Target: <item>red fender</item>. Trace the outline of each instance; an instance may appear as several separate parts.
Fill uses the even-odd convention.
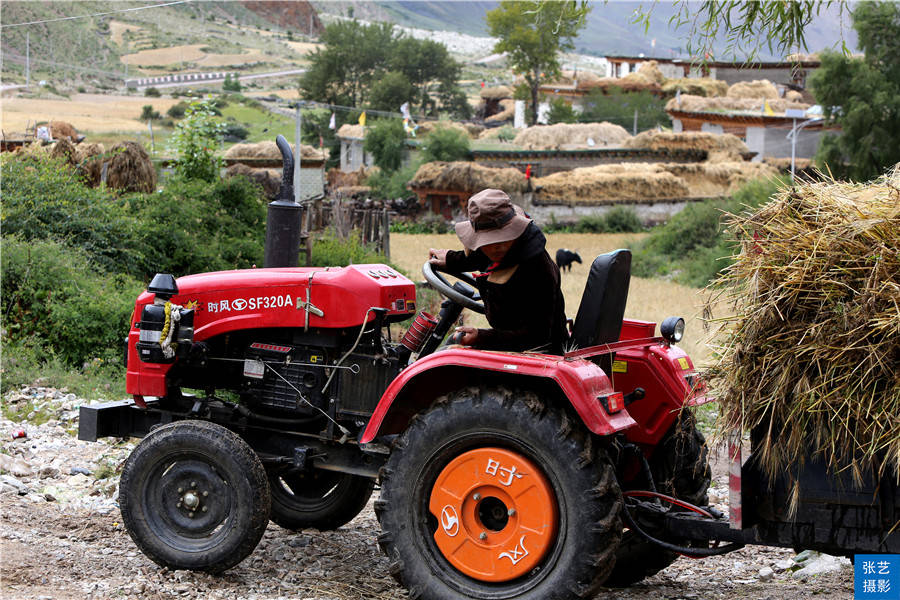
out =
[[[392,382],[384,393],[368,423],[359,442],[368,443],[380,434],[390,414],[404,408],[404,401],[394,406],[394,402],[410,383],[430,372],[443,367],[460,367],[474,371],[502,373],[508,376],[521,377],[537,377],[554,381],[569,401],[589,430],[597,435],[608,435],[628,428],[637,424],[625,410],[612,414],[606,412],[597,397],[615,393],[608,379],[598,366],[586,360],[566,360],[559,356],[528,353],[513,353],[477,350],[465,348],[452,348],[422,358],[406,369]]]

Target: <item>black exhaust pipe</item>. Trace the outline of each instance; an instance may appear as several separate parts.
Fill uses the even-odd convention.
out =
[[[264,267],[298,267],[301,232],[302,207],[294,201],[293,181],[294,159],[290,145],[282,135],[277,135],[276,143],[282,155],[283,163],[283,176],[277,198],[268,205],[264,263]]]

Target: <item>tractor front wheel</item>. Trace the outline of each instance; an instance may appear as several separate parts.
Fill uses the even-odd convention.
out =
[[[221,572],[237,564],[253,551],[266,529],[270,510],[269,488],[265,471],[258,457],[243,439],[224,427],[204,421],[188,420],[172,423],[155,429],[141,441],[126,461],[120,481],[119,504],[126,529],[139,548],[153,561],[168,568]]]
[[[383,532],[378,541],[391,561],[391,572],[410,592],[410,596],[446,600],[467,598],[534,600],[558,600],[589,596],[612,569],[621,529],[619,517],[622,500],[613,469],[603,449],[596,447],[584,426],[564,408],[546,404],[532,393],[490,388],[458,391],[415,418],[396,444],[382,474],[381,499],[374,504]]]

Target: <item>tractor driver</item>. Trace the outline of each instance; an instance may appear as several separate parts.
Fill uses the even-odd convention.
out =
[[[534,351],[552,354],[562,354],[567,335],[563,295],[560,288],[560,271],[545,249],[546,238],[541,231],[519,206],[513,204],[506,193],[497,189],[486,189],[470,197],[467,208],[468,220],[457,223],[454,228],[465,250],[429,249],[429,262],[452,273],[472,271],[485,306],[485,313],[490,329],[463,326],[456,329],[456,339],[461,344],[487,350]]]

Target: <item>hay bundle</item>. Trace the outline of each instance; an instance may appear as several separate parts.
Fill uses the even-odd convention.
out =
[[[265,141],[257,143],[240,143],[234,145],[226,151],[224,157],[231,160],[238,160],[243,158],[256,159],[261,159],[282,160],[282,156],[280,151],[274,141]],[[301,144],[301,160],[305,159],[310,160],[324,160],[323,153],[311,146]]]
[[[520,132],[514,140],[514,144],[524,149],[535,150],[554,150],[559,149],[563,146],[588,148],[619,147],[631,137],[623,127],[606,122],[599,123],[540,125],[528,128]],[[592,146],[588,144],[588,140],[594,141]]]
[[[732,134],[715,134],[707,132],[685,132],[677,133],[648,130],[624,141],[623,146],[627,148],[645,148],[654,150],[667,149],[684,149],[705,150],[709,152],[730,152],[738,155],[749,151],[745,143]]]
[[[776,169],[766,163],[753,163],[740,160],[736,161],[711,163],[689,163],[685,164],[669,163],[662,165],[665,170],[682,179],[687,186],[691,197],[701,197],[724,196],[734,192],[746,182],[754,179],[774,177],[777,173]]]
[[[362,186],[370,175],[374,172],[375,167],[368,168],[361,166],[357,171],[345,172],[337,168],[330,169],[326,174],[326,182],[330,189],[334,189],[342,187],[349,187]]]
[[[683,180],[664,169],[660,164],[623,163],[619,164],[580,168],[535,179],[534,183],[538,191],[538,199],[541,204],[584,205],[614,204],[623,202],[684,197],[689,195],[688,187]]]
[[[605,93],[608,93],[614,89],[624,92],[635,92],[646,91],[655,94],[662,94],[662,86],[648,77],[634,73],[621,78],[604,77],[591,81],[579,82],[579,89],[599,89]]]
[[[337,137],[343,139],[364,139],[365,137],[366,127],[362,125],[355,125],[347,123],[341,126],[338,130],[336,134]]]
[[[723,320],[720,342],[721,359],[711,375],[721,403],[720,431],[754,429],[766,433],[759,454],[763,468],[771,475],[779,474],[803,457],[818,454],[834,469],[849,468],[856,478],[871,468],[898,476],[900,468],[900,265],[900,170],[867,185],[829,181],[805,184],[779,193],[755,214],[732,217],[731,228],[742,246],[733,263],[715,283],[733,303],[734,315]]]
[[[243,176],[259,185],[263,189],[265,196],[269,199],[275,199],[280,189],[281,179],[281,171],[278,169],[256,169],[241,163],[231,165],[227,168],[225,176],[228,178],[238,176]]]
[[[119,142],[111,148],[107,169],[106,185],[110,188],[127,192],[153,192],[156,187],[157,178],[155,169],[149,156],[141,145],[133,141]]]
[[[84,137],[79,135],[73,126],[69,123],[61,121],[50,121],[49,126],[51,138],[57,140],[63,140],[67,139],[73,142],[81,141]]]
[[[641,64],[639,68],[636,72],[629,73],[622,78],[627,81],[635,81],[648,84],[656,84],[661,86],[665,83],[666,79],[659,68],[657,61],[651,60]]]
[[[662,91],[669,96],[674,96],[677,92],[704,97],[715,97],[726,96],[728,89],[728,84],[723,81],[710,78],[680,78],[667,80],[662,86]]]
[[[794,90],[787,90],[784,95],[784,100],[791,102],[802,102],[803,96],[801,92]]]
[[[515,100],[510,98],[499,100],[499,104],[501,108],[500,112],[496,113],[484,119],[486,123],[494,123],[512,120],[515,115]]]
[[[755,80],[753,81],[744,81],[738,82],[729,87],[726,96],[730,98],[763,99],[768,99],[772,100],[780,98],[778,92],[774,84],[767,80]]]
[[[424,121],[420,123],[417,133],[417,137],[423,137],[439,129],[453,129],[465,133],[467,137],[471,137],[468,128],[462,124],[450,121],[440,120],[442,121]]]
[[[78,169],[83,175],[88,186],[95,187],[100,184],[102,176],[102,170],[103,162],[109,158],[106,154],[104,145],[99,143],[93,143],[89,144],[82,144],[77,147],[77,155]]]
[[[713,97],[709,98],[698,96],[683,94],[678,98],[673,98],[668,101],[665,107],[667,111],[673,110],[691,112],[740,112],[761,113],[764,101],[768,103],[773,112],[783,114],[787,108],[806,109],[811,105],[800,102],[795,102],[780,98],[776,99],[730,98]]]
[[[71,166],[75,166],[78,162],[77,157],[77,151],[74,144],[67,139],[69,138],[60,138],[52,147],[50,151],[50,157],[56,159],[61,159]]]
[[[512,89],[506,86],[497,86],[495,87],[486,87],[481,89],[480,94],[480,98],[487,100],[499,100],[512,98],[513,93]]]
[[[510,194],[524,192],[526,188],[526,180],[524,174],[517,169],[511,167],[503,168],[495,168],[485,167],[473,162],[432,162],[421,165],[409,184],[410,188],[429,188],[443,190],[457,190],[472,193],[488,188],[502,189]]]

